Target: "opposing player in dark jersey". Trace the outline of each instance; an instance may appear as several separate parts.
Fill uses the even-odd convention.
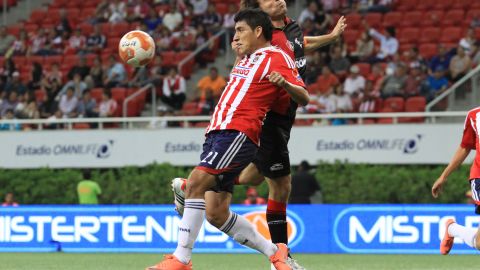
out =
[[[284,94],[267,115],[262,129],[260,147],[255,160],[240,174],[239,183],[246,185],[256,185],[261,183],[266,177],[269,188],[269,194],[266,215],[272,242],[288,244],[286,213],[286,207],[291,189],[291,180],[288,144],[291,129],[295,119],[297,104]],[[305,79],[306,73],[306,62],[305,53],[313,51],[336,40],[343,32],[346,26],[346,21],[344,17],[340,18],[332,32],[326,35],[312,37],[308,36],[304,37],[303,32],[297,22],[287,17],[287,7],[284,0],[241,0],[241,8],[260,8],[269,15],[275,28],[271,43],[283,50],[295,60],[296,66],[302,78]],[[305,269],[293,260],[290,261],[294,269]]]

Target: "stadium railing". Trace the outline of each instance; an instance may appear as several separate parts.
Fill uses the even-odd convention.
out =
[[[140,95],[144,92],[149,90],[151,91],[152,101],[151,107],[152,111],[152,116],[155,116],[157,112],[157,108],[156,87],[151,83],[149,83],[136,91],[132,94],[127,97],[123,102],[123,116],[124,118],[128,116],[128,104],[133,101],[134,101],[136,97]]]
[[[446,109],[453,109],[456,103],[459,103],[462,99],[466,104],[460,104],[464,106],[474,107],[478,107],[478,100],[480,97],[480,65],[478,65],[463,77],[455,83],[444,92],[427,104],[426,109],[427,112],[433,110],[435,106],[442,102],[447,102]],[[466,94],[469,93],[471,97],[467,98]]]
[[[199,122],[206,122],[210,120],[211,116],[166,116],[162,117],[123,117],[101,118],[94,118],[50,119],[22,119],[0,120],[0,125],[9,125],[13,131],[16,124],[23,125],[29,125],[32,129],[41,130],[50,125],[55,124],[65,124],[64,129],[75,130],[75,124],[82,123],[94,124],[97,129],[113,129],[117,128],[124,129],[131,129],[140,128],[155,129],[165,127],[167,123],[180,123],[179,127],[193,127],[192,123]],[[468,112],[462,111],[448,111],[446,112],[413,112],[391,113],[356,113],[334,114],[298,114],[296,120],[319,120],[344,119],[353,120],[359,125],[364,124],[364,120],[369,119],[391,118],[393,124],[401,124],[400,118],[423,118],[425,123],[442,123],[451,121],[457,122],[462,121]]]

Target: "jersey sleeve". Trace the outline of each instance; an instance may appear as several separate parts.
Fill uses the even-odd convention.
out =
[[[282,52],[277,52],[272,57],[270,69],[272,72],[275,71],[281,74],[284,79],[288,82],[295,85],[300,86],[305,88],[306,87],[295,65],[295,63],[287,54]]]
[[[470,113],[466,118],[464,125],[464,129],[461,143],[460,147],[467,149],[476,149],[476,138],[477,134],[472,124]]]

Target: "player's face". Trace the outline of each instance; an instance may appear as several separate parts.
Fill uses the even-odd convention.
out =
[[[253,53],[257,48],[257,40],[258,30],[253,29],[244,21],[240,21],[236,23],[235,28],[234,42],[235,44],[235,51],[240,55],[245,55]]]
[[[282,18],[286,15],[287,11],[287,6],[285,2],[285,0],[258,0],[258,3],[261,9],[262,10],[268,14],[271,18]]]

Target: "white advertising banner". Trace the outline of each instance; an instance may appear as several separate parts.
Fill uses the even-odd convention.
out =
[[[53,168],[142,166],[150,164],[167,162],[176,165],[198,165],[204,139],[204,128],[181,129],[174,128],[159,130],[109,130],[63,131],[0,132],[0,168],[28,168],[49,167]],[[291,154],[291,164],[297,164],[304,159],[312,163],[323,161],[347,160],[354,163],[399,164],[445,164],[449,162],[460,141],[463,128],[462,124],[392,125],[297,127],[293,129],[289,147]]]

